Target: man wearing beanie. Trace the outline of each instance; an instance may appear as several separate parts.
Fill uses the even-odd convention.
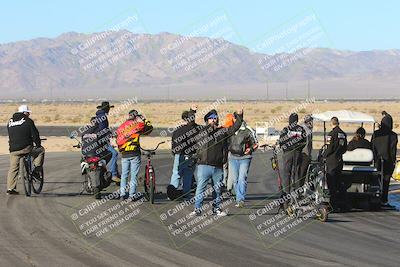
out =
[[[181,116],[183,124],[176,128],[172,135],[172,139],[171,143],[172,147],[172,152],[174,156],[174,161],[170,184],[167,188],[167,195],[170,200],[174,200],[180,196],[180,192],[178,189],[181,183],[183,188],[182,192],[184,198],[188,198],[192,185],[192,181],[195,165],[193,156],[196,152],[195,145],[196,143],[193,138],[197,135],[200,126],[195,123],[195,117],[197,106],[193,106],[189,111],[184,111]]]
[[[306,133],[303,127],[298,124],[298,116],[296,113],[292,113],[289,117],[289,125],[283,129],[280,135],[278,142],[283,152],[283,190],[282,194],[288,194],[292,191],[298,188],[300,183],[299,178],[300,169],[301,161],[301,150],[305,147],[306,139]]]

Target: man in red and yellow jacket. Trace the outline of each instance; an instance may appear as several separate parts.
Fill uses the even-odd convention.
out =
[[[122,124],[116,131],[118,148],[122,155],[121,165],[122,163],[122,171],[120,189],[120,195],[121,199],[126,199],[126,190],[128,175],[130,171],[131,179],[129,185],[129,198],[135,198],[137,183],[137,177],[141,163],[140,140],[140,136],[150,134],[153,129],[153,127],[149,121],[145,119],[145,117],[135,110],[131,110],[127,121]]]

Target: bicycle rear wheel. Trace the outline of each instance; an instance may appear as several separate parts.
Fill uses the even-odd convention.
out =
[[[155,178],[154,169],[151,167],[149,168],[146,166],[145,174],[144,185],[145,196],[146,200],[152,202],[150,203],[154,204],[155,192]]]
[[[32,178],[32,188],[34,192],[34,193],[38,194],[42,191],[44,180],[44,173],[42,169],[41,172],[38,174],[35,173],[35,174],[31,176]]]
[[[27,196],[31,196],[31,192],[32,184],[30,173],[30,167],[27,161],[23,160],[23,167],[19,169],[22,171],[21,177],[23,180],[24,189],[26,197]]]
[[[152,205],[153,203],[154,205],[155,193],[155,178],[154,169],[153,172],[149,172],[149,177],[150,193],[149,197]]]

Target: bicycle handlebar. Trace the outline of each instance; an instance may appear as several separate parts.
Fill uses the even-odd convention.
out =
[[[160,145],[165,143],[165,141],[161,141],[163,142],[158,143],[155,149],[145,149],[141,147],[140,149],[144,151],[151,152],[153,152],[157,150]]]

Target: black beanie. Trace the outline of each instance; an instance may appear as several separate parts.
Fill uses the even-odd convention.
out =
[[[298,117],[297,113],[292,113],[289,117],[289,125],[291,125],[298,122]]]

